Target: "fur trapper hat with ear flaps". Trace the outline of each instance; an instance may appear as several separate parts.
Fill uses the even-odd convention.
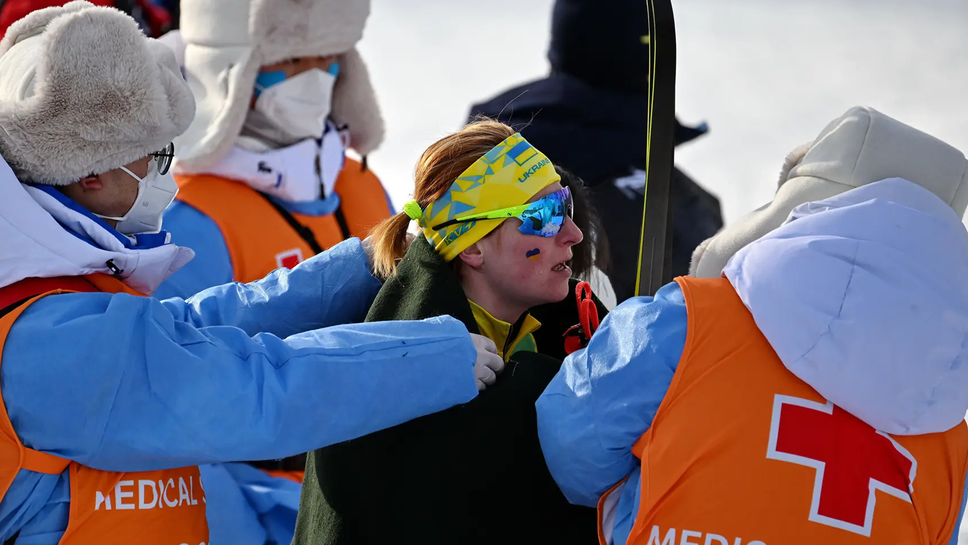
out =
[[[62,6],[37,10],[10,26],[0,44],[0,154],[6,159],[21,181],[53,185],[67,185],[93,174],[99,174],[132,162],[161,149],[188,128],[194,114],[194,100],[181,75],[173,53],[162,44],[145,36],[132,18],[115,8],[97,7],[85,1],[74,1]]]
[[[331,118],[338,124],[348,124],[351,147],[363,156],[376,149],[383,139],[384,129],[383,122],[367,69],[354,45],[361,39],[370,10],[370,0],[181,0],[181,38],[185,44],[184,61],[185,74],[198,102],[197,116],[189,130],[176,142],[177,170],[181,172],[204,172],[218,163],[235,144],[250,108],[256,78],[262,66],[297,57],[339,55],[340,71],[334,88]]]
[[[854,107],[827,125],[815,141],[797,148],[786,157],[773,201],[728,226],[695,249],[689,274],[698,277],[719,277],[730,258],[742,248],[782,225],[795,207],[808,202],[824,200],[858,187],[890,178],[902,178],[928,189],[951,207],[959,216],[963,216],[968,205],[968,162],[963,153],[942,141],[871,108]]]

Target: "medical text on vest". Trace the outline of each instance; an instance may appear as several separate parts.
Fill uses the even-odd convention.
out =
[[[651,531],[647,545],[768,545],[759,540],[747,541],[740,537],[733,538],[732,540],[718,534],[701,532],[689,530],[683,530],[680,532],[674,528],[669,528],[663,536],[659,525],[653,525]],[[680,538],[679,542],[676,540],[677,532]]]
[[[190,476],[187,481],[183,478],[156,481],[143,479],[137,480],[121,480],[115,486],[113,492],[109,491],[106,495],[100,491],[96,491],[95,511],[102,510],[134,510],[172,508],[184,506],[196,506],[200,502],[205,503],[204,489],[199,482],[201,493],[200,498],[196,498],[194,478]]]

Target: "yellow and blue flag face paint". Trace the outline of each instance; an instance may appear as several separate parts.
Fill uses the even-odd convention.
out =
[[[453,182],[444,196],[430,204],[422,213],[418,223],[427,239],[448,263],[467,248],[498,227],[505,218],[480,220],[452,223],[456,218],[480,214],[524,204],[547,186],[560,181],[560,177],[549,159],[517,133],[500,143],[470,166]]]

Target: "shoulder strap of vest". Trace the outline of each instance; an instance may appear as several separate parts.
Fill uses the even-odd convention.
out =
[[[713,278],[698,278],[687,276],[682,276],[675,279],[682,290],[686,305],[689,331],[694,333],[700,330],[726,330],[736,333],[722,338],[722,342],[729,344],[746,342],[743,332],[752,333],[760,333],[751,314],[727,278],[723,277]],[[722,320],[723,315],[728,315],[732,318],[727,321]],[[685,352],[689,352],[688,345]]]
[[[351,237],[350,229],[342,208],[342,205],[340,204],[335,211],[334,214],[340,228],[343,240],[345,240]]]
[[[268,202],[287,223],[310,247],[314,254],[322,253],[324,249],[319,243],[312,229],[304,225],[295,217],[282,206],[273,200],[267,195],[261,192],[256,192]],[[339,225],[344,240],[350,237],[350,230],[346,219],[341,207],[337,207],[334,215]]]
[[[18,287],[22,294],[29,288],[37,289],[46,285],[48,289],[29,297],[24,301],[18,303],[0,319],[0,352],[2,352],[6,337],[12,324],[26,310],[28,305],[44,296],[65,291],[66,284],[73,284],[84,291],[97,291],[90,283],[85,287],[78,283],[69,281],[70,277],[45,279],[41,282],[32,282],[19,286],[23,281],[17,283],[6,288]],[[59,475],[70,465],[71,461],[51,454],[31,449],[23,445],[18,438],[17,442],[21,458],[19,468],[43,474]],[[15,433],[8,419],[4,424],[5,428],[4,433]],[[0,410],[6,411],[2,401],[0,401]]]
[[[36,295],[56,290],[65,290],[81,292],[91,292],[98,291],[96,287],[84,277],[55,277],[53,278],[28,278],[0,289],[0,317],[4,316]]]
[[[60,475],[69,465],[71,461],[51,454],[31,449],[25,447],[22,468],[39,473],[53,475]]]
[[[261,192],[256,192],[267,201],[288,224],[307,244],[315,254],[320,254],[323,250],[321,246],[318,242],[313,231],[301,223],[283,207],[274,201],[267,195]]]
[[[354,236],[365,237],[367,231],[382,220],[392,215],[389,199],[379,179],[368,167],[365,162],[362,164],[350,157],[346,157],[344,166],[336,183],[335,191],[340,197],[340,207],[336,215],[345,239]]]

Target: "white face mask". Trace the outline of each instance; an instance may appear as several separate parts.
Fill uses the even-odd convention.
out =
[[[258,88],[261,92],[255,104],[255,110],[259,112],[291,141],[297,141],[309,138],[321,138],[324,132],[326,121],[330,113],[333,88],[336,80],[336,76],[315,67],[267,88]]]
[[[145,178],[141,178],[123,166],[119,168],[140,182],[138,192],[135,202],[125,215],[120,217],[102,216],[97,217],[118,221],[116,228],[121,234],[132,235],[150,233],[156,233],[161,231],[163,213],[172,202],[178,191],[178,187],[170,171],[163,175],[159,174],[158,161],[152,160],[149,164],[149,172]]]

